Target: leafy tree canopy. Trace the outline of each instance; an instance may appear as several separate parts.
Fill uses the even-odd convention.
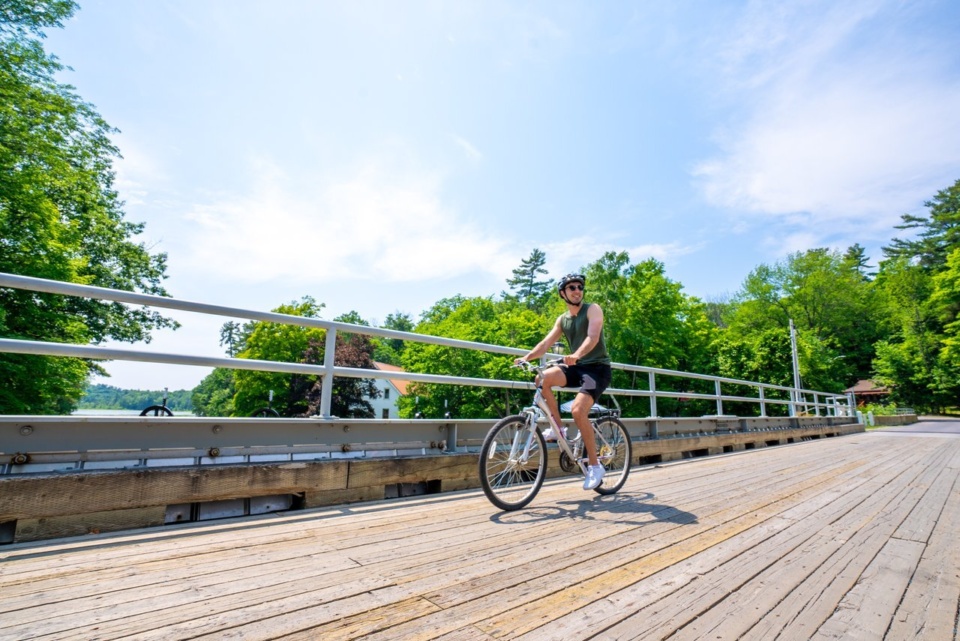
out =
[[[534,346],[545,334],[550,326],[544,317],[527,308],[505,301],[495,301],[490,298],[466,298],[458,296],[440,301],[424,314],[415,331],[419,333],[497,345],[518,346]],[[410,417],[418,410],[428,417],[441,417],[448,411],[459,417],[492,417],[506,415],[508,404],[517,400],[501,389],[415,383],[409,386],[410,393],[399,402],[400,415]],[[415,343],[410,343],[404,351],[402,365],[407,371],[484,378],[526,380],[525,376],[512,367],[512,358],[498,354]]]
[[[123,389],[103,384],[96,384],[88,387],[78,405],[82,409],[117,409],[141,411],[152,405],[162,405],[166,393],[166,406],[172,411],[189,411],[193,410],[191,399],[193,393],[188,390],[179,390],[166,392],[162,390],[137,390]]]
[[[56,82],[54,75],[64,67],[45,51],[39,39],[44,28],[58,27],[76,11],[76,3],[52,0],[6,0],[0,3],[0,271],[84,284],[164,295],[165,254],[150,254],[143,244],[133,241],[144,225],[126,221],[115,189],[112,162],[119,154],[109,137],[115,131],[67,85]],[[177,326],[173,322],[147,309],[131,309],[121,304],[3,289],[0,293],[0,334],[7,337],[58,342],[95,343],[108,339],[123,341],[149,340],[152,328]],[[7,354],[0,356],[0,365],[10,385],[0,396],[0,413],[41,413],[68,412],[83,394],[89,373],[101,370],[91,362]]]
[[[547,279],[542,281],[539,277],[548,273],[545,267],[546,261],[546,254],[538,248],[534,248],[529,257],[521,261],[521,265],[513,270],[513,277],[506,280],[512,294],[503,294],[504,299],[512,299],[518,301],[529,309],[542,310],[547,303],[554,290],[553,280]]]
[[[373,360],[393,365],[400,366],[405,346],[405,341],[398,339],[377,339],[372,341],[374,346]],[[409,314],[398,312],[388,314],[382,326],[383,328],[406,332],[414,332],[414,322]]]
[[[960,244],[960,180],[957,180],[953,185],[938,192],[931,200],[924,203],[929,210],[928,216],[918,216],[911,214],[902,214],[902,223],[897,229],[919,229],[918,238],[907,240],[893,239],[890,246],[884,248],[884,253],[890,258],[908,258],[927,270],[937,271],[945,265],[948,254]]]
[[[283,416],[297,416],[307,414],[310,406],[304,392],[316,381],[317,377],[294,377],[289,374],[242,370],[237,370],[233,373],[236,392],[234,399],[234,412],[241,416],[249,416],[267,405],[272,389],[274,393],[273,408]],[[237,358],[277,361],[291,363],[303,362],[308,349],[316,349],[315,345],[323,346],[326,333],[323,329],[269,322],[255,322]],[[324,306],[306,295],[300,301],[282,305],[272,311],[278,313],[309,318],[317,318]]]

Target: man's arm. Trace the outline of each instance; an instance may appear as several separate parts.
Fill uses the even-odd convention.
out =
[[[515,360],[515,362],[522,360],[531,362],[545,354],[552,345],[557,342],[562,334],[562,328],[560,322],[560,316],[552,329],[541,342],[536,345],[526,356]]]
[[[602,330],[604,319],[601,307],[596,304],[592,304],[587,309],[588,326],[586,338],[578,349],[570,355],[565,356],[563,360],[566,365],[575,365],[579,359],[589,353],[598,342],[600,334]]]

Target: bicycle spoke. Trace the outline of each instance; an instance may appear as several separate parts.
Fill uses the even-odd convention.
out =
[[[479,466],[481,484],[485,493],[493,504],[505,510],[519,509],[528,503],[540,489],[546,472],[546,457],[545,446],[539,431],[530,431],[525,414],[503,419],[490,430],[481,449],[485,454],[480,457]]]

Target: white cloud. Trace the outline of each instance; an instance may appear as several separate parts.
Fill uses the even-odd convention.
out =
[[[910,46],[893,25],[898,22],[897,6],[879,1],[822,5],[815,2],[799,6],[755,4],[724,51],[726,76],[741,105],[746,105],[717,140],[722,153],[699,164],[693,171],[707,199],[713,204],[780,219],[800,213],[813,230],[795,238],[816,243],[842,228],[887,234],[899,217],[953,181],[960,166],[960,88],[947,70],[950,62],[937,58],[936,47]]]
[[[120,196],[129,207],[143,204],[149,200],[151,186],[163,183],[167,180],[166,174],[158,165],[151,154],[145,152],[139,143],[129,136],[117,134],[115,141],[123,157],[114,162],[114,168],[116,173],[114,185]]]
[[[551,274],[555,277],[578,269],[597,260],[608,251],[617,252],[626,251],[630,258],[631,263],[635,264],[649,258],[654,258],[665,263],[677,257],[693,253],[699,249],[702,245],[692,246],[676,242],[661,244],[646,244],[629,247],[625,247],[614,239],[603,239],[587,236],[580,236],[560,242],[546,243],[543,248],[552,267]]]
[[[304,185],[307,181],[294,179],[267,161],[258,163],[257,178],[247,193],[192,207],[186,217],[198,228],[191,236],[188,260],[192,269],[218,273],[234,281],[261,282],[282,279],[295,282],[316,281],[318,273],[328,277],[406,282],[451,278],[473,272],[500,274],[514,261],[507,242],[462,217],[439,197],[442,181],[437,174],[399,169],[398,164],[382,160],[371,161],[340,180]]]
[[[470,142],[464,138],[455,134],[451,134],[451,137],[455,144],[462,149],[471,160],[478,161],[483,159],[483,154]]]

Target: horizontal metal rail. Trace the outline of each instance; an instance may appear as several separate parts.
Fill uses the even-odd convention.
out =
[[[323,418],[336,419],[330,414],[332,383],[335,376],[517,389],[533,389],[533,383],[405,372],[398,373],[335,366],[333,361],[336,331],[495,353],[523,356],[528,350],[488,344],[269,312],[264,312],[179,300],[165,297],[9,274],[0,273],[0,286],[30,291],[82,297],[153,307],[323,329],[327,331],[325,357],[323,365],[176,354],[12,339],[0,339],[0,352],[113,360],[122,360],[315,375],[323,377],[320,414]],[[723,416],[723,401],[759,403],[761,417],[766,416],[766,405],[789,405],[792,414],[797,414],[797,406],[812,407],[817,416],[823,410],[828,414],[852,414],[849,396],[751,381],[628,364],[613,363],[615,369],[648,374],[648,389],[607,389],[608,394],[650,398],[650,416],[657,417],[657,398],[699,399],[716,401],[716,416]],[[656,376],[666,376],[715,382],[714,394],[657,390]],[[758,390],[758,397],[723,394],[722,384],[751,387]],[[786,392],[790,399],[768,398],[766,391]],[[805,400],[808,395],[814,399],[811,404]]]

